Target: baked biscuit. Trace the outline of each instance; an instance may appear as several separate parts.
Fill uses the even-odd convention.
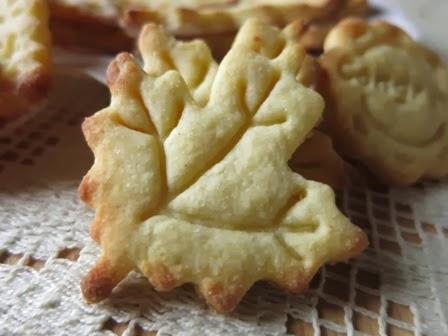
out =
[[[356,17],[363,18],[368,15],[369,6],[367,0],[346,0],[342,1],[339,1],[339,6],[336,7],[329,16],[320,18],[302,19],[306,27],[300,41],[305,48],[313,52],[322,52],[324,42],[327,35],[336,24],[343,19],[349,17]]]
[[[329,85],[326,95],[328,106],[326,116],[326,123],[338,148],[347,155],[362,162],[384,182],[395,185],[409,185],[424,177],[440,177],[448,174],[448,70],[439,57],[420,44],[416,42],[402,30],[386,22],[377,22],[370,24],[360,19],[348,19],[337,26],[329,35],[325,42],[325,52],[321,62],[329,76]]]
[[[111,0],[49,0],[51,13],[50,26],[55,43],[65,47],[79,47],[103,51],[104,52],[116,52],[133,49],[133,39],[128,37],[118,23],[119,12],[116,2]]]
[[[45,98],[48,92],[51,82],[50,36],[47,24],[48,12],[45,0],[1,0],[0,5],[0,123],[16,118],[26,111],[31,109]]]
[[[267,0],[250,1],[246,0],[235,1],[231,0],[181,0],[167,2],[163,0],[152,1],[144,0],[121,0],[122,24],[130,34],[136,36],[145,22],[155,22],[164,25],[168,31],[179,38],[188,39],[199,37],[207,41],[215,54],[222,56],[229,49],[238,28],[250,17],[255,17],[265,22],[282,27],[295,20],[301,20],[307,25],[306,33],[301,35],[302,43],[307,49],[321,49],[326,35],[331,28],[341,19],[348,16],[365,16],[368,8],[367,0],[283,0],[279,1]]]
[[[302,35],[302,43],[307,49],[321,50],[326,33],[341,19],[348,16],[365,16],[367,12],[367,0],[284,0],[280,1],[264,0],[253,1],[245,0],[238,1],[228,0],[178,0],[174,1],[132,0],[49,0],[52,12],[51,27],[57,43],[68,46],[85,46],[107,51],[129,50],[132,46],[132,40],[126,36],[119,26],[119,21],[130,36],[137,36],[142,26],[149,22],[162,24],[180,39],[189,40],[200,37],[206,41],[218,57],[222,57],[229,49],[239,27],[249,17],[257,17],[267,22],[282,26],[298,18],[306,24],[306,33]]]
[[[255,280],[269,280],[290,291],[301,293],[323,262],[343,261],[361,252],[367,245],[366,235],[336,209],[333,191],[326,185],[306,180],[289,169],[287,161],[320,119],[324,103],[319,94],[296,81],[307,56],[303,48],[287,33],[250,19],[240,31],[231,50],[218,67],[202,41],[167,46],[167,40],[156,32],[151,36],[152,53],[146,54],[145,72],[132,56],[125,53],[118,56],[108,69],[108,81],[112,94],[111,105],[86,120],[83,125],[84,134],[95,155],[95,163],[83,180],[79,190],[81,198],[97,211],[91,230],[92,237],[101,244],[102,252],[98,261],[82,281],[82,291],[87,301],[96,302],[106,298],[117,284],[133,269],[142,272],[157,290],[168,291],[187,282],[194,284],[210,305],[220,312],[232,311]],[[182,77],[177,69],[184,69]]]

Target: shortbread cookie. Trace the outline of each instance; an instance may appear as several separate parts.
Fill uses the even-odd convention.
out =
[[[345,0],[339,2],[339,6],[327,17],[324,17],[312,19],[303,19],[305,26],[305,28],[300,40],[301,44],[308,50],[315,52],[321,52],[326,37],[333,27],[341,20],[348,17],[355,17],[364,18],[367,16],[369,7],[367,0]]]
[[[162,24],[179,38],[187,40],[198,38],[206,40],[215,55],[222,57],[229,49],[239,27],[249,17],[257,17],[267,22],[282,26],[296,19],[300,19],[307,25],[306,33],[302,35],[302,44],[308,49],[318,50],[322,48],[324,39],[329,30],[341,19],[348,16],[364,16],[367,12],[367,0],[283,0],[279,1],[265,0],[252,1],[246,0],[237,1],[229,0],[123,0],[50,0],[52,14],[51,27],[57,43],[65,45],[80,45],[108,51],[129,49],[131,41],[119,27],[119,20],[129,35],[136,37],[144,24],[151,22]]]
[[[190,37],[195,36],[210,35],[234,32],[250,17],[257,17],[263,21],[282,26],[297,19],[309,20],[326,17],[339,8],[339,1],[327,0],[258,0],[254,1],[246,0],[237,1],[227,0],[180,0],[167,2],[163,0],[150,1],[146,0],[126,0],[122,6],[123,10],[126,14],[124,21],[126,27],[134,34],[138,34],[142,25],[148,22],[156,22],[161,24],[171,33],[179,37],[185,36]]]
[[[347,155],[364,163],[375,174],[385,182],[396,185],[409,185],[424,177],[440,177],[448,174],[448,70],[439,57],[414,40],[400,29],[388,23],[378,22],[370,24],[362,20],[348,19],[337,26],[330,34],[325,43],[325,53],[322,59],[322,65],[326,69],[330,81],[327,96],[328,108],[326,119],[337,147]]]
[[[36,106],[47,95],[51,82],[50,34],[48,28],[48,12],[45,0],[1,0],[0,5],[0,123],[17,117]]]
[[[219,51],[223,49],[228,50],[233,35],[248,17],[256,17],[265,22],[282,27],[295,20],[302,20],[307,26],[306,34],[302,34],[302,42],[306,48],[321,49],[326,33],[341,19],[348,16],[364,16],[367,12],[367,0],[258,0],[254,1],[244,0],[239,1],[225,0],[181,0],[168,2],[161,0],[152,1],[146,0],[125,0],[120,2],[123,15],[122,22],[129,33],[134,36],[138,34],[143,24],[150,22],[156,22],[164,25],[168,31],[180,38],[189,39],[199,37],[206,39],[213,50]]]
[[[74,21],[66,21],[53,17],[50,21],[50,27],[53,37],[54,43],[65,48],[81,50],[98,51],[108,53],[113,53],[131,50],[134,46],[134,41],[123,32],[120,27],[116,26],[100,25],[96,22],[86,23]]]
[[[142,272],[157,290],[166,291],[186,283],[193,283],[211,306],[221,312],[232,311],[249,288],[258,280],[269,280],[290,291],[302,292],[322,263],[346,260],[361,252],[368,244],[365,234],[340,213],[334,202],[334,194],[328,186],[307,180],[290,170],[287,161],[320,119],[324,103],[319,95],[296,80],[306,58],[305,50],[288,34],[251,19],[242,28],[231,50],[219,66],[214,65],[210,53],[204,44],[197,41],[166,49],[163,36],[153,35],[153,52],[146,56],[145,72],[132,56],[125,53],[118,56],[108,69],[108,81],[112,94],[111,105],[86,120],[83,125],[84,134],[95,155],[95,163],[83,180],[79,190],[81,198],[97,211],[91,230],[92,237],[101,244],[102,256],[82,281],[82,289],[87,302],[97,302],[108,296],[116,285],[133,269]],[[183,78],[176,69],[183,69]]]
[[[342,189],[349,185],[350,180],[348,174],[349,167],[337,153],[334,148],[330,137],[321,132],[317,131],[302,144],[295,152],[290,161],[290,165],[293,170],[307,179],[321,182],[329,185],[335,189]]]

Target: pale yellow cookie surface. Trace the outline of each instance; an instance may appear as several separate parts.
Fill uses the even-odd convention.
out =
[[[49,88],[51,76],[50,36],[48,28],[48,9],[44,0],[1,0],[0,5],[0,120],[6,120],[14,118],[31,108],[45,96]]]
[[[423,177],[440,177],[448,174],[448,69],[436,55],[414,40],[399,28],[384,22],[368,23],[362,20],[350,19],[339,24],[329,35],[325,43],[325,53],[322,59],[322,64],[328,73],[330,81],[328,93],[328,112],[326,117],[333,137],[338,147],[348,155],[363,162],[375,174],[386,183],[402,185],[411,184]]]
[[[102,256],[82,282],[83,294],[88,301],[95,302],[107,297],[115,285],[132,270],[141,271],[158,290],[169,290],[188,282],[193,283],[211,306],[220,311],[232,311],[249,288],[258,280],[269,280],[290,291],[301,292],[322,264],[329,261],[342,261],[354,256],[367,246],[366,236],[336,209],[333,192],[328,186],[307,180],[290,170],[287,161],[320,119],[323,108],[323,99],[296,79],[304,71],[306,54],[287,29],[283,32],[252,19],[243,26],[231,50],[219,66],[214,62],[208,49],[202,42],[178,43],[154,26],[147,28],[140,44],[145,61],[144,72],[130,54],[120,54],[109,68],[108,79],[112,94],[111,105],[86,120],[83,126],[84,134],[95,155],[95,163],[80,185],[80,196],[97,211],[90,234],[101,244]]]
[[[140,52],[144,62],[144,69],[149,75],[158,76],[170,70],[177,70],[185,81],[193,97],[198,104],[203,105],[207,103],[211,88],[219,65],[213,58],[206,44],[199,40],[187,43],[179,42],[154,24],[148,24],[144,28],[139,38],[138,44]],[[345,161],[335,152],[330,138],[321,132],[316,132],[298,148],[290,161],[290,166],[297,172],[306,178],[327,184],[336,189],[341,189],[349,184]],[[297,80],[307,87],[314,87],[318,85],[321,75],[320,70],[314,60],[310,57],[306,57],[303,61]],[[289,38],[299,40],[303,32],[301,23],[297,22],[288,26],[287,33]],[[204,76],[204,69],[208,70]]]

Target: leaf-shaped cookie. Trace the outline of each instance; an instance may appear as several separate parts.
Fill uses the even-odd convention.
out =
[[[171,52],[161,52],[143,71],[130,54],[120,54],[107,70],[112,96],[111,105],[84,121],[83,131],[95,155],[95,163],[80,185],[80,196],[97,211],[90,234],[101,244],[102,254],[93,269],[87,274],[82,283],[83,294],[88,301],[95,302],[107,297],[115,285],[132,270],[141,271],[158,290],[169,290],[187,282],[194,283],[210,305],[219,311],[231,311],[255,281],[269,280],[290,291],[301,292],[324,262],[345,260],[361,252],[367,244],[366,236],[336,209],[333,192],[328,186],[306,180],[289,169],[287,161],[321,117],[323,102],[318,94],[299,83],[296,78],[301,71],[306,54],[302,47],[285,33],[251,19],[242,28],[231,50],[218,67],[210,66],[211,54],[198,43],[191,45],[197,49],[191,53],[195,70],[185,82],[177,70],[160,71],[161,66],[150,67],[156,61],[171,68],[180,60],[188,62],[187,58],[176,59]],[[186,82],[196,81],[195,89],[189,90]],[[211,86],[208,96],[200,88]]]
[[[15,118],[42,100],[48,92],[51,82],[51,67],[50,36],[48,28],[48,10],[45,0],[1,0],[0,5],[0,121]]]

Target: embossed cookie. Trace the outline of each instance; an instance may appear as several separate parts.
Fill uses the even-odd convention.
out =
[[[177,70],[183,78],[196,101],[201,104],[206,104],[215,75],[219,65],[213,58],[207,46],[199,40],[188,43],[184,43],[177,41],[158,26],[149,24],[144,27],[139,37],[138,46],[144,62],[144,69],[149,75],[158,76],[170,70]],[[298,148],[290,162],[292,169],[306,178],[325,183],[336,189],[340,189],[348,185],[347,165],[335,151],[329,137],[320,132],[316,132],[311,138],[307,140]],[[319,69],[317,69],[312,58],[306,57],[297,78],[303,85],[310,87],[317,86],[320,79]],[[303,33],[302,23],[296,22],[290,25],[284,32],[292,39],[300,40]],[[208,70],[207,77],[202,79],[201,85],[197,86],[197,75],[203,76],[199,65],[205,64]],[[165,55],[171,55],[168,60]]]
[[[0,123],[14,118],[31,109],[45,98],[51,83],[51,70],[50,37],[47,24],[48,18],[48,12],[45,0],[1,0],[0,5]]]
[[[256,20],[249,20],[242,28],[231,50],[218,67],[203,42],[175,43],[153,28],[145,37],[152,46],[142,50],[145,60],[144,71],[130,54],[120,54],[109,67],[108,80],[112,95],[111,105],[86,120],[83,125],[84,134],[95,155],[95,163],[83,180],[79,190],[81,198],[97,211],[91,230],[92,237],[101,244],[102,253],[96,264],[82,281],[82,290],[87,302],[97,302],[109,296],[113,288],[133,269],[142,272],[157,290],[166,291],[186,283],[193,283],[211,306],[221,312],[232,311],[249,288],[258,280],[269,280],[290,291],[299,292],[303,290],[321,265],[326,262],[343,261],[358,254],[367,246],[366,235],[338,211],[334,202],[334,194],[328,186],[307,180],[290,170],[287,161],[320,119],[324,101],[315,91],[304,86],[296,78],[303,70],[306,52],[289,34],[263,24]]]
[[[337,26],[329,35],[325,43],[325,53],[322,59],[322,64],[329,76],[327,123],[338,148],[350,156],[363,162],[374,174],[387,183],[398,185],[412,184],[422,177],[440,177],[448,174],[448,71],[441,59],[398,28],[388,23],[378,22],[370,24],[361,20],[349,19]]]
[[[211,88],[219,65],[213,58],[207,46],[199,40],[188,43],[181,43],[167,33],[161,27],[154,24],[147,24],[141,32],[138,43],[139,49],[143,59],[144,69],[149,75],[159,76],[170,70],[177,70],[183,78],[196,102],[203,105],[207,103]],[[321,132],[315,132],[310,139],[306,140],[296,151],[290,161],[291,168],[306,178],[327,184],[336,189],[341,189],[349,184],[349,180],[347,170],[348,166],[335,151],[330,138]],[[321,70],[315,60],[308,56],[303,59],[301,68],[296,79],[307,87],[317,87],[321,80]],[[294,22],[284,31],[289,39],[301,40],[303,32],[303,22]],[[204,69],[208,70],[206,78],[203,73]],[[201,85],[197,84],[201,79]]]

